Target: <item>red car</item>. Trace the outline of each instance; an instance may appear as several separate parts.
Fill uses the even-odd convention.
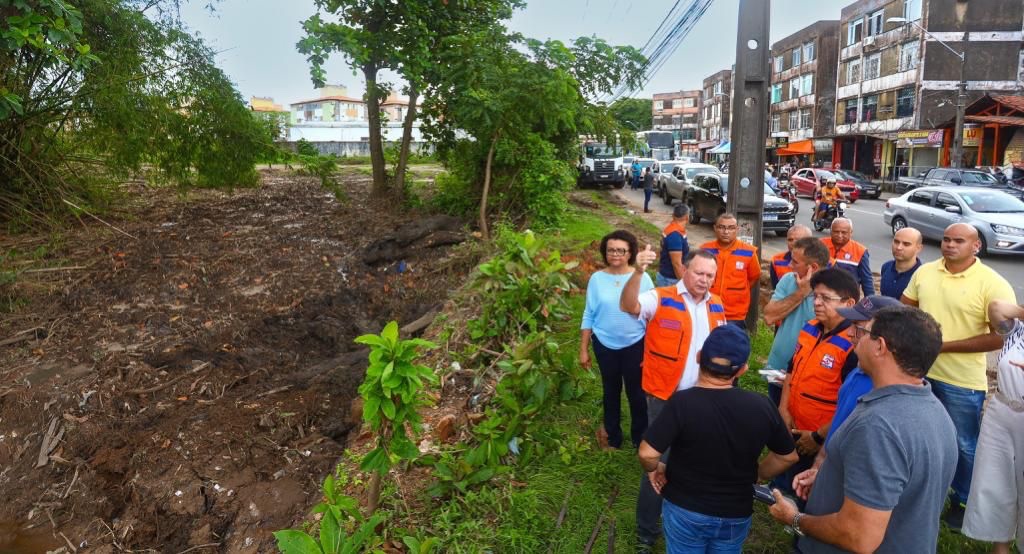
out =
[[[797,171],[790,181],[796,188],[799,196],[813,197],[815,188],[817,184],[823,184],[830,178],[835,179],[840,189],[846,197],[849,203],[854,203],[859,197],[859,191],[853,181],[843,178],[828,170],[813,168],[804,168]]]

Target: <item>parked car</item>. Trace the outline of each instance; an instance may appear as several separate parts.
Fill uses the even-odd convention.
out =
[[[674,167],[670,173],[663,173],[659,175],[659,188],[658,192],[666,205],[671,204],[674,199],[684,200],[692,180],[697,174],[709,172],[718,173],[718,169],[711,165],[695,163],[680,163]]]
[[[729,184],[729,175],[715,171],[700,173],[694,176],[692,185],[688,189],[686,201],[690,211],[690,224],[697,224],[703,219],[712,220],[725,211]],[[780,236],[785,236],[794,223],[796,213],[791,203],[777,196],[769,186],[764,184],[764,204],[762,214],[762,231],[773,231]]]
[[[861,196],[876,199],[880,198],[881,190],[879,185],[870,180],[870,178],[862,173],[856,171],[840,169],[833,172],[843,179],[853,182],[858,189]]]
[[[791,179],[791,183],[796,186],[798,195],[814,198],[814,193],[815,187],[819,184],[823,185],[830,177],[836,179],[837,185],[846,197],[848,202],[852,204],[859,198],[860,193],[855,183],[836,174],[828,170],[813,168],[804,168],[797,171]]]
[[[907,226],[918,229],[925,238],[941,241],[945,228],[952,223],[967,223],[977,228],[981,241],[980,255],[991,252],[1024,253],[1024,202],[1002,191],[985,187],[945,186],[935,187],[929,186],[915,189],[887,201],[883,217],[894,233]]]
[[[935,167],[930,169],[916,177],[900,177],[895,186],[896,193],[900,194],[924,186],[948,186],[999,187],[1000,183],[991,173],[973,169]]]

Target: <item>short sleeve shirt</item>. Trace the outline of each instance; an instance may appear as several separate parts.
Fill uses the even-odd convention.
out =
[[[767,369],[786,370],[793,356],[800,330],[806,322],[814,318],[814,301],[812,295],[808,295],[796,308],[782,320],[774,339],[767,361]],[[794,293],[798,288],[795,273],[788,273],[781,278],[770,301],[780,301]]]
[[[955,274],[947,272],[943,258],[935,261],[923,264],[914,274],[903,294],[918,303],[919,308],[933,316],[941,326],[943,342],[947,342],[965,339],[989,333],[987,306],[994,300],[1003,300],[1016,304],[1016,297],[1010,284],[995,271],[978,260],[965,271]],[[987,390],[986,363],[986,353],[940,353],[928,374],[929,378],[964,388],[981,391]]]

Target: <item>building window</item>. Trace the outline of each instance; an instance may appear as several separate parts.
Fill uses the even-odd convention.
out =
[[[904,7],[904,18],[911,21],[919,20],[921,18],[922,6],[922,0],[905,0]]]
[[[803,59],[805,63],[815,60],[815,44],[813,41],[803,45]]]
[[[800,91],[800,84],[799,86],[800,79],[799,77],[789,80],[790,85],[789,90],[789,99],[794,99],[799,97]]]
[[[714,94],[721,94],[723,90],[723,81],[717,81],[714,85]]]
[[[915,94],[915,90],[912,86],[898,90],[897,94],[896,117],[907,117],[912,116],[914,112]]]
[[[783,71],[784,59],[782,55],[774,57],[774,72],[778,73]]]
[[[847,46],[849,46],[860,42],[862,34],[862,19],[857,19],[855,20],[851,20],[848,24],[848,29]]]
[[[882,33],[884,18],[884,10],[879,10],[868,15],[867,21],[868,25],[867,30],[867,36],[875,36]]]
[[[858,113],[858,99],[854,98],[845,101],[844,116],[843,122],[847,124],[852,124],[857,123]]]
[[[682,99],[673,99],[672,102],[672,109],[678,109],[682,108]]]
[[[919,61],[919,43],[916,41],[905,43],[900,45],[899,56],[899,71],[901,72],[916,69]]]
[[[880,65],[881,57],[879,52],[865,58],[864,75],[864,81],[878,78],[880,75]]]
[[[721,105],[720,103],[716,103],[715,105],[714,103],[714,117],[717,118],[720,116],[721,110]]]
[[[782,101],[782,85],[777,83],[771,86],[771,103],[777,103]]]
[[[777,133],[781,131],[781,116],[778,112],[771,115],[771,133]]]
[[[696,140],[696,129],[689,128],[685,129],[682,129],[680,135],[682,140]]]
[[[663,101],[659,100],[655,100],[653,103],[653,106],[656,111],[662,111],[663,109]]]
[[[866,122],[875,120],[877,119],[878,103],[878,95],[871,95],[863,98],[862,115],[862,121]]]
[[[847,63],[846,68],[846,85],[855,84],[861,80],[861,63],[860,59],[855,59]]]
[[[795,130],[800,128],[800,115],[799,110],[794,110],[789,113],[789,130]]]
[[[691,97],[686,98],[682,99],[683,107],[687,108],[691,108],[695,107],[696,103],[696,102],[695,98]]]
[[[792,60],[792,66],[795,67],[799,66],[801,63],[801,48],[796,48],[791,52]]]
[[[807,129],[811,128],[811,111],[808,107],[800,111],[800,128]]]
[[[802,96],[809,95],[813,93],[813,73],[809,73],[802,76],[801,75],[800,94]]]

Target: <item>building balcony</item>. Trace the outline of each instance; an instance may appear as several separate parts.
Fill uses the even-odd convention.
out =
[[[871,94],[892,89],[897,89],[916,84],[917,80],[917,69],[909,70],[880,77],[840,87],[837,91],[837,99],[841,100],[858,96],[858,94],[863,95]]]

